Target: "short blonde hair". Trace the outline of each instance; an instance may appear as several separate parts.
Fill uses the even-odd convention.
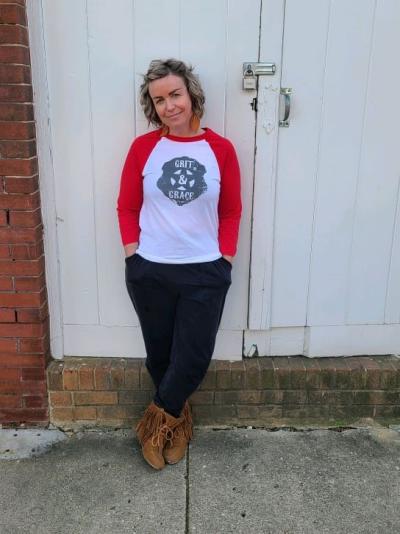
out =
[[[191,99],[193,113],[200,119],[204,116],[204,112],[205,96],[199,80],[198,76],[193,73],[193,67],[184,63],[185,62],[172,58],[165,60],[156,59],[151,61],[147,73],[143,76],[144,80],[140,88],[140,102],[149,125],[159,126],[163,125],[158,116],[149,93],[149,84],[153,81],[164,77],[170,74],[176,75],[183,79]]]

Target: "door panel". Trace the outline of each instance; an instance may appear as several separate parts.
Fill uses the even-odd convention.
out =
[[[396,129],[400,116],[399,100],[383,98],[382,80],[386,88],[398,86],[400,74],[393,66],[393,51],[400,48],[400,4],[393,0],[357,0],[353,2],[323,0],[285,1],[281,87],[293,87],[289,128],[280,128],[276,150],[265,144],[266,133],[260,126],[265,120],[262,105],[257,122],[257,144],[250,298],[250,329],[301,327],[320,325],[379,324],[399,321],[400,299],[400,278],[393,273],[399,263],[399,162],[399,152],[396,148]],[[277,157],[268,175],[261,145]],[[279,54],[273,55],[270,47],[262,59],[279,62]],[[270,89],[278,89],[278,81],[271,78]]]
[[[125,288],[124,273],[124,253],[119,233],[116,210],[120,174],[127,151],[134,137],[149,130],[139,104],[139,87],[150,60],[175,56],[193,64],[206,93],[206,114],[201,123],[232,140],[237,150],[242,173],[243,212],[238,252],[232,274],[233,283],[228,295],[215,354],[224,358],[241,358],[243,330],[247,327],[250,245],[255,139],[255,113],[249,105],[256,94],[242,91],[242,62],[258,58],[261,0],[246,3],[239,0],[204,1],[154,0],[117,0],[113,3],[106,0],[42,0],[43,35],[46,51],[56,204],[58,219],[58,242],[65,354],[109,356],[124,354],[139,357],[145,355],[137,318]],[[115,25],[115,13],[122,19]],[[125,342],[114,343],[114,336]],[[120,329],[126,329],[126,335],[121,335]]]

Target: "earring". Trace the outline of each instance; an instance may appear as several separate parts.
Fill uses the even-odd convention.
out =
[[[197,132],[199,130],[200,124],[200,120],[197,115],[193,113],[193,114],[190,120],[190,126],[193,132]]]

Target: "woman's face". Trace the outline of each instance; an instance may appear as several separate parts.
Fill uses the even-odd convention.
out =
[[[170,74],[162,78],[150,82],[149,87],[149,93],[155,107],[156,112],[162,123],[168,126],[170,134],[183,136],[191,134],[190,125],[190,120],[192,116],[192,106],[190,96],[187,90],[184,80],[180,77],[173,74]]]

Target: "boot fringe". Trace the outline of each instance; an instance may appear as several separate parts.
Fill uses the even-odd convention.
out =
[[[159,431],[164,422],[165,416],[164,411],[158,407],[152,402],[145,411],[144,415],[135,428],[139,442],[142,445],[155,434]]]
[[[192,439],[193,437],[193,424],[190,406],[188,402],[186,400],[183,411],[184,421],[182,425],[182,429],[185,437],[188,441]]]

